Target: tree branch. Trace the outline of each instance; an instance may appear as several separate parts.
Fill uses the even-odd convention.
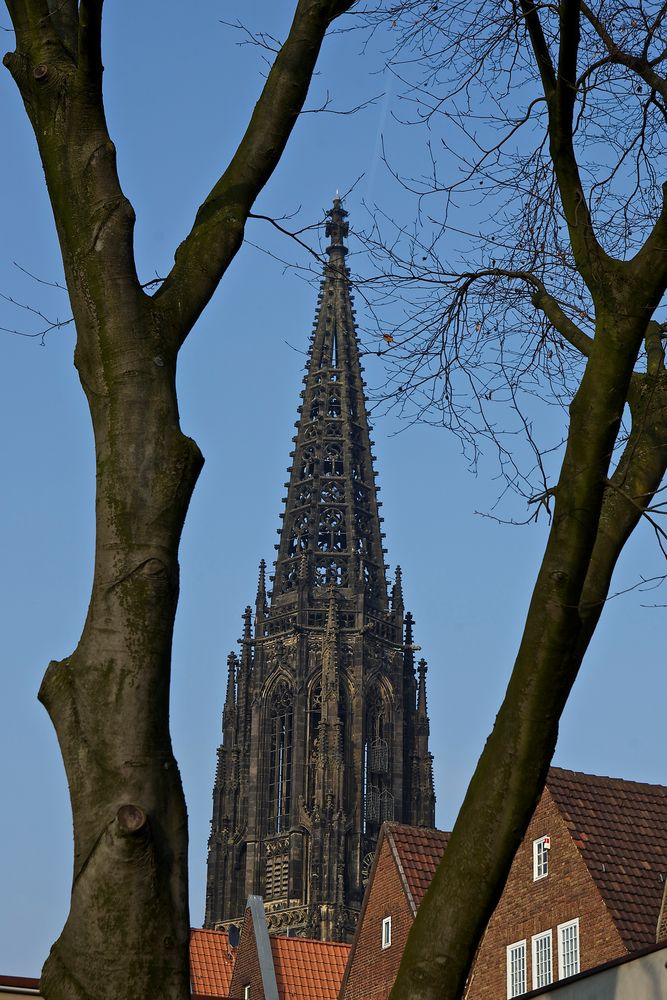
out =
[[[557,300],[542,287],[536,291],[531,300],[536,307],[542,310],[556,330],[585,357],[589,357],[593,340],[583,331],[565,314]],[[535,284],[542,284],[535,279]]]
[[[521,8],[541,79],[545,96],[548,102],[555,91],[557,82],[555,71],[549,50],[534,0],[521,0]]]
[[[651,312],[658,304],[664,293],[667,276],[667,181],[662,186],[663,201],[660,213],[647,239],[629,265],[637,277],[641,277],[646,286],[645,293]]]
[[[184,337],[209,300],[222,275],[238,250],[242,241],[245,223],[253,203],[277,164],[306,98],[312,74],[326,30],[331,21],[352,6],[353,0],[299,0],[290,32],[275,60],[244,136],[230,163],[199,209],[192,230],[177,251],[174,266],[155,298],[155,303],[175,317]]]
[[[104,0],[81,0],[79,22],[79,54],[81,62],[101,87],[102,68],[101,39],[103,4]]]
[[[531,299],[532,304],[543,312],[557,331],[574,347],[585,357],[589,356],[593,342],[591,338],[567,316],[556,299],[548,292],[542,281],[533,274],[526,271],[516,271],[499,268],[493,268],[471,273],[464,273],[461,277],[465,279],[459,294],[464,295],[466,290],[475,280],[485,277],[497,276],[520,280],[533,287],[535,291]]]

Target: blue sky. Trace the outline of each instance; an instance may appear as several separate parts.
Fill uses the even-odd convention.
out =
[[[71,868],[71,823],[65,782],[54,733],[35,696],[46,664],[74,649],[86,611],[93,552],[93,453],[87,410],[72,363],[73,331],[69,327],[50,334],[43,347],[37,340],[0,332],[3,481],[0,502],[1,585],[0,723],[0,973],[35,976],[66,916]],[[172,732],[188,799],[191,843],[192,924],[201,925],[215,750],[219,741],[226,655],[241,633],[241,610],[254,599],[259,559],[272,560],[307,340],[315,310],[316,287],[249,244],[267,245],[280,256],[307,266],[307,256],[257,220],[248,224],[247,241],[182,352],[179,375],[182,424],[201,446],[207,461],[192,502],[182,544],[182,589],[175,634]],[[429,663],[429,702],[440,827],[450,827],[503,694],[546,535],[546,524],[507,527],[474,512],[491,510],[500,488],[490,456],[472,476],[455,440],[442,430],[418,425],[403,429],[390,416],[373,421],[390,566],[403,565],[406,602],[416,618],[416,639]],[[109,5],[105,32],[106,102],[123,184],[137,211],[137,255],[143,279],[165,272],[201,201],[233,150],[259,92],[263,63],[257,49],[237,46],[237,36],[219,20],[250,16],[252,26],[281,34],[286,16],[265,0],[248,5],[201,0],[184,14],[181,3],[148,1],[135,5]],[[665,610],[647,607],[666,598],[636,590],[609,603],[565,714],[555,762],[574,769],[664,783]],[[401,133],[392,118],[392,93],[356,115],[307,114],[299,122],[287,152],[256,208],[274,216],[300,209],[300,224],[317,222],[334,195],[365,175],[347,200],[351,225],[365,220],[362,199],[408,220],[410,205],[380,160],[380,136],[406,160],[420,155],[421,135]],[[2,119],[0,293],[63,319],[69,310],[63,292],[36,284],[13,263],[50,282],[62,279],[57,246],[34,141],[13,83],[5,70],[0,78],[0,114]],[[309,104],[317,108],[329,92],[336,107],[347,108],[388,90],[377,45],[361,56],[358,38],[346,34],[327,41]],[[618,569],[616,590],[663,571],[650,531],[640,527]],[[0,299],[0,325],[25,332],[39,330],[38,318]],[[370,358],[366,375],[371,386],[383,381],[378,359]],[[358,298],[359,326],[371,326]],[[526,509],[518,503],[512,512],[520,520]]]

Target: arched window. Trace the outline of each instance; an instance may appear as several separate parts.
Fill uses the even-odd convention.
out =
[[[364,830],[378,826],[385,820],[394,820],[394,802],[391,790],[391,778],[389,748],[390,741],[388,707],[379,688],[375,687],[367,694],[364,743]]]
[[[326,552],[336,552],[345,550],[347,544],[345,526],[345,520],[343,511],[336,509],[327,508],[320,512],[317,541],[318,550]]]
[[[284,564],[282,575],[281,586],[281,592],[285,593],[297,587],[299,582],[299,561],[295,559]]]
[[[291,687],[284,680],[276,685],[270,700],[269,723],[269,788],[268,800],[269,832],[279,833],[289,828],[291,797],[293,717],[293,703]]]
[[[308,717],[308,734],[307,738],[308,754],[308,779],[307,800],[308,808],[312,808],[314,804],[317,761],[318,761],[319,733],[321,718],[321,684],[319,680],[312,688],[310,697]]]
[[[300,475],[301,481],[312,477],[314,473],[316,457],[316,450],[312,445],[304,449],[300,466]]]
[[[312,493],[310,485],[303,485],[299,490],[296,497],[296,505],[301,506],[308,505],[311,500]]]
[[[321,391],[318,387],[313,393],[310,410],[310,421],[316,420],[319,415],[320,411],[320,397]]]
[[[343,476],[343,463],[341,449],[339,445],[330,443],[325,446],[323,466],[323,472],[325,476]]]
[[[309,534],[309,519],[307,513],[303,513],[296,518],[289,540],[287,553],[290,558],[306,550],[308,546]]]
[[[327,411],[327,416],[334,418],[339,418],[341,415],[341,405],[340,396],[335,391],[330,394]]]

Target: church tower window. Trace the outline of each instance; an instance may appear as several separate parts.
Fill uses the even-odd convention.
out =
[[[269,830],[273,833],[281,833],[289,827],[291,796],[293,720],[292,694],[287,682],[280,682],[272,694],[269,725],[269,779],[268,783],[269,793]]]

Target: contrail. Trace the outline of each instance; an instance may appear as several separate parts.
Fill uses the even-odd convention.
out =
[[[379,110],[378,124],[375,141],[369,168],[366,175],[366,183],[364,200],[370,204],[374,187],[378,164],[381,157],[381,140],[387,117],[394,84],[394,74],[389,72],[385,67],[384,74],[385,81],[389,75],[387,86],[385,88],[383,100]]]

